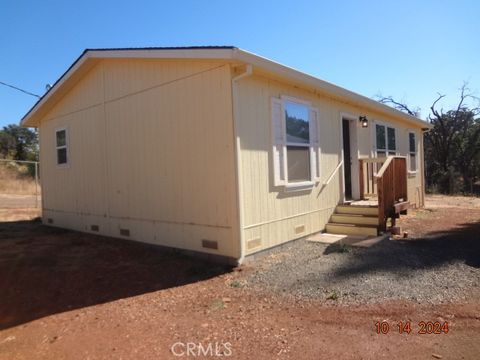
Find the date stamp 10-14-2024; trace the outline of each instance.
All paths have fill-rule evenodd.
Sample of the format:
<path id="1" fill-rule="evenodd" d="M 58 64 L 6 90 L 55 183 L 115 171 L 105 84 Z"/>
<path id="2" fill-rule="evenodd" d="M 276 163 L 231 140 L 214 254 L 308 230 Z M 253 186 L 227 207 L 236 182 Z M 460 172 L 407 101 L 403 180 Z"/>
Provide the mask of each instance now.
<path id="1" fill-rule="evenodd" d="M 413 332 L 421 335 L 426 334 L 447 334 L 449 331 L 449 326 L 448 322 L 428 321 L 421 321 L 417 323 L 412 324 L 412 321 L 401 321 L 391 324 L 386 321 L 380 321 L 375 323 L 375 330 L 378 335 L 384 335 L 393 332 L 401 334 L 409 334 Z"/>

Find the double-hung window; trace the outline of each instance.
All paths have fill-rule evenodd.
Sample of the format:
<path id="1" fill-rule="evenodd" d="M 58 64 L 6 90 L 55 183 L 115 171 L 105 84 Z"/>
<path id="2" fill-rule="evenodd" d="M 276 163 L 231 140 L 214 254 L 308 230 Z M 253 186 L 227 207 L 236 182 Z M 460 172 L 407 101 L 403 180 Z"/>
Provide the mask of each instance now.
<path id="1" fill-rule="evenodd" d="M 57 165 L 67 165 L 68 163 L 68 149 L 67 130 L 65 129 L 59 129 L 57 130 L 56 131 L 56 151 Z"/>
<path id="2" fill-rule="evenodd" d="M 299 188 L 311 186 L 317 181 L 319 181 L 319 174 L 320 170 L 319 165 L 320 156 L 319 141 L 318 111 L 310 106 L 308 102 L 288 97 L 272 98 L 272 129 L 273 151 L 273 164 L 274 186 L 285 186 L 288 188 Z"/>
<path id="3" fill-rule="evenodd" d="M 413 173 L 417 171 L 417 152 L 416 135 L 413 131 L 408 133 L 409 143 L 409 170 L 412 174 Z"/>
<path id="4" fill-rule="evenodd" d="M 377 157 L 384 157 L 390 155 L 396 155 L 396 133 L 395 128 L 380 124 L 375 124 L 376 144 L 376 153 Z"/>

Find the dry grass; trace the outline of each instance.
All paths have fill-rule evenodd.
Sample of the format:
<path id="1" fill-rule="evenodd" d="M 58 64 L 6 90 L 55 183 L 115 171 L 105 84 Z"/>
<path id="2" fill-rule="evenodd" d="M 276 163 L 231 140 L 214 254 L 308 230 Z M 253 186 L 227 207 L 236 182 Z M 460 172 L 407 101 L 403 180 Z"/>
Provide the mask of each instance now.
<path id="1" fill-rule="evenodd" d="M 480 207 L 480 197 L 470 196 L 464 196 L 444 195 L 436 194 L 434 195 L 427 195 L 425 205 L 426 209 L 447 208 L 479 209 Z"/>
<path id="2" fill-rule="evenodd" d="M 36 218 L 41 217 L 41 209 L 37 208 L 33 208 L 11 209 L 4 209 L 0 208 L 0 222 L 12 222 L 17 221 L 32 220 Z"/>
<path id="3" fill-rule="evenodd" d="M 23 166 L 17 166 L 14 164 L 10 164 L 0 163 L 0 193 L 7 194 L 12 194 L 31 195 L 35 194 L 35 182 L 33 178 L 29 175 L 27 167 Z"/>

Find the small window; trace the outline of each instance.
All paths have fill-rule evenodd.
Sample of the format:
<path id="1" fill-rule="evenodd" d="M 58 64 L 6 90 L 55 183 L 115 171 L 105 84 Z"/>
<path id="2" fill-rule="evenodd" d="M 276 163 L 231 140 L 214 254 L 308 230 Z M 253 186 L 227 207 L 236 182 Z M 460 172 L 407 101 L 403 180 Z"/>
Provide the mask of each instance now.
<path id="1" fill-rule="evenodd" d="M 392 156 L 396 155 L 396 133 L 395 128 L 379 124 L 376 124 L 376 149 L 377 157 L 384 157 L 388 155 L 392 155 Z"/>
<path id="2" fill-rule="evenodd" d="M 390 127 L 387 127 L 387 136 L 388 142 L 387 140 L 388 148 L 388 154 L 391 155 L 396 155 L 396 144 L 395 129 Z"/>
<path id="3" fill-rule="evenodd" d="M 409 171 L 412 172 L 416 172 L 417 170 L 417 154 L 416 137 L 414 132 L 409 132 Z"/>
<path id="4" fill-rule="evenodd" d="M 67 138 L 67 133 L 66 129 L 61 129 L 56 131 L 56 146 L 57 164 L 60 165 L 64 165 L 68 163 Z"/>
<path id="5" fill-rule="evenodd" d="M 385 130 L 385 126 L 376 124 L 376 141 L 377 157 L 385 157 L 386 155 L 386 143 Z"/>

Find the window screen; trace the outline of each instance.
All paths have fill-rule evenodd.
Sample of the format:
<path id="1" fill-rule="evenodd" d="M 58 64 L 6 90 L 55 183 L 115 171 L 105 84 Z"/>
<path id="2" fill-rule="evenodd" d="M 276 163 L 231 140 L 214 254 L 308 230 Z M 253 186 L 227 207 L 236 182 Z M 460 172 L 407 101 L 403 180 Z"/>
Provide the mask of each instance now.
<path id="1" fill-rule="evenodd" d="M 310 181 L 311 177 L 310 172 L 310 160 L 309 147 L 289 146 L 287 148 L 288 179 L 291 182 L 297 182 Z"/>

